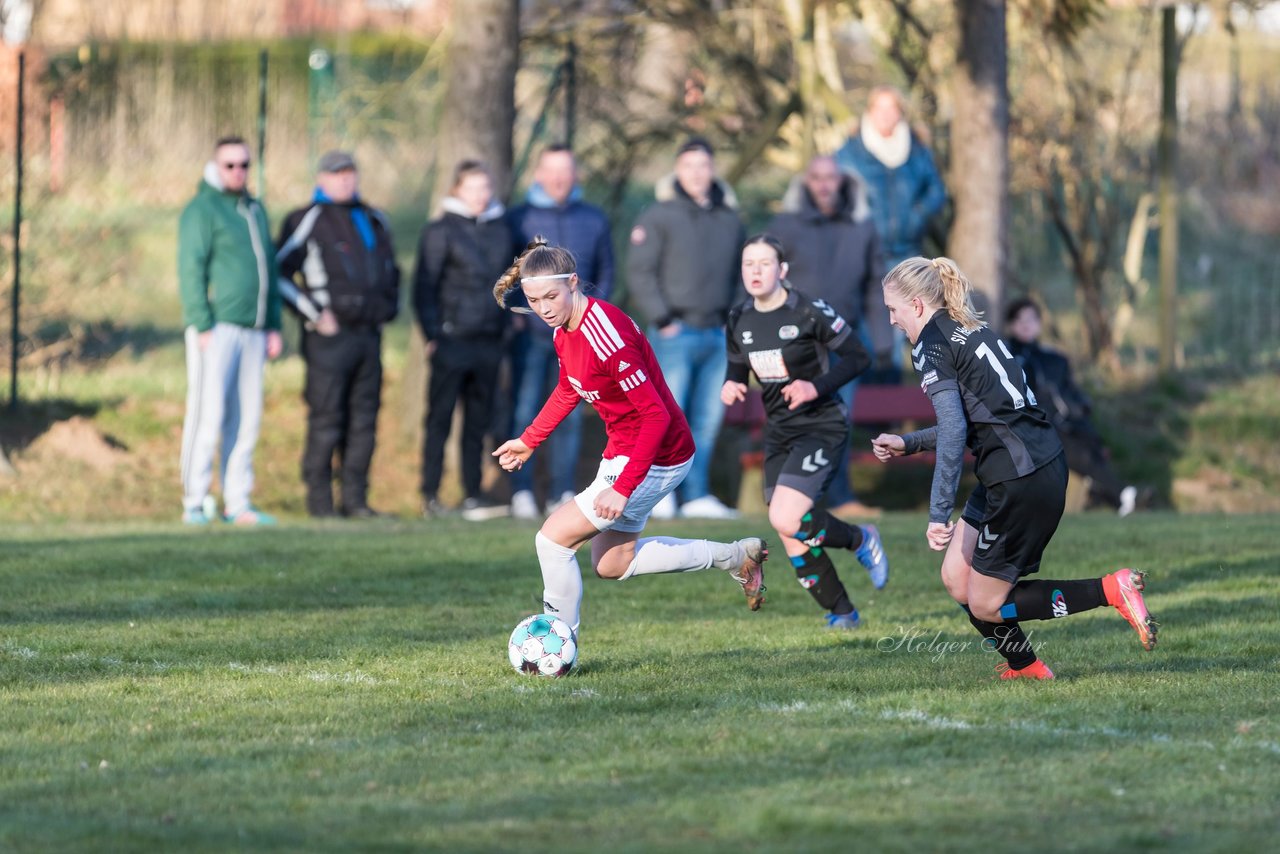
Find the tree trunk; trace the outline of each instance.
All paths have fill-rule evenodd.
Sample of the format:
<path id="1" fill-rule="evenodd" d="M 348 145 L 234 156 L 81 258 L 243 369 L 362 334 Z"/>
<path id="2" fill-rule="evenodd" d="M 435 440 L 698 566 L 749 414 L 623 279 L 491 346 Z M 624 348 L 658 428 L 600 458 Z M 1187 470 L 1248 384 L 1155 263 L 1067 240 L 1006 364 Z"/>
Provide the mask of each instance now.
<path id="1" fill-rule="evenodd" d="M 469 0 L 464 4 L 456 4 L 450 21 L 451 33 L 444 77 L 445 94 L 439 132 L 435 142 L 438 160 L 437 199 L 449 189 L 453 166 L 461 159 L 473 157 L 486 161 L 493 173 L 498 197 L 506 199 L 509 193 L 513 158 L 512 131 L 515 118 L 514 88 L 519 56 L 519 0 Z"/>
<path id="2" fill-rule="evenodd" d="M 949 182 L 956 214 L 948 239 L 948 250 L 977 289 L 986 319 L 998 328 L 1001 315 L 1008 256 L 1008 114 L 1006 12 L 1005 0 L 957 0 L 957 12 L 961 31 L 953 89 L 952 150 Z"/>
<path id="3" fill-rule="evenodd" d="M 432 215 L 450 188 L 454 166 L 462 159 L 474 158 L 486 161 L 494 177 L 496 194 L 505 201 L 509 197 L 513 159 L 512 131 L 515 121 L 515 77 L 519 61 L 519 0 L 470 0 L 454 5 L 449 24 L 447 55 L 443 77 L 446 86 L 438 133 L 434 140 L 424 140 L 424 147 L 433 146 L 436 152 L 436 182 Z M 427 367 L 422 338 L 415 322 L 404 372 L 401 414 L 401 426 L 410 439 L 420 439 L 425 406 Z"/>

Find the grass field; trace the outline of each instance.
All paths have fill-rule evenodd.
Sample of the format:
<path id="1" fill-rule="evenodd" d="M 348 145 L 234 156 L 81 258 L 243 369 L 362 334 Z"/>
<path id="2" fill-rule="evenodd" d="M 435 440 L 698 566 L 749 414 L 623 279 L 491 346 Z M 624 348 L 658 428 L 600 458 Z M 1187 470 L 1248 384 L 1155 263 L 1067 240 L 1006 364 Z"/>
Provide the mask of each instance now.
<path id="1" fill-rule="evenodd" d="M 992 681 L 994 661 L 939 586 L 936 557 L 923 547 L 924 517 L 903 514 L 881 525 L 895 567 L 889 589 L 875 595 L 849 555 L 837 560 L 867 621 L 858 633 L 830 634 L 782 561 L 771 564 L 769 603 L 748 613 L 734 584 L 717 572 L 586 585 L 580 668 L 562 681 L 517 676 L 505 662 L 505 635 L 534 606 L 539 584 L 529 528 L 506 522 L 474 527 L 461 522 L 300 525 L 268 531 L 190 531 L 171 526 L 9 527 L 0 569 L 0 851 L 694 850 L 1263 850 L 1280 834 L 1279 588 L 1275 517 L 1069 516 L 1047 555 L 1045 577 L 1093 576 L 1128 563 L 1151 570 L 1149 605 L 1164 627 L 1157 651 L 1143 654 L 1132 631 L 1110 609 L 1028 628 L 1059 680 L 1035 685 Z M 668 523 L 653 530 L 725 537 L 751 526 L 735 523 Z"/>

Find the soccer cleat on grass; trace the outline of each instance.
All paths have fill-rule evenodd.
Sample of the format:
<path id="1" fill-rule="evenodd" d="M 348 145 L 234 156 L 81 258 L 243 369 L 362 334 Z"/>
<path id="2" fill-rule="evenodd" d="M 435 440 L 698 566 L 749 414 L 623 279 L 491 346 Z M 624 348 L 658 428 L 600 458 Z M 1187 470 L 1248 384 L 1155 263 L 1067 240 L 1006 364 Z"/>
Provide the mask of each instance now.
<path id="1" fill-rule="evenodd" d="M 878 529 L 873 525 L 860 526 L 863 533 L 863 541 L 855 553 L 857 559 L 866 568 L 875 589 L 883 589 L 887 583 L 889 574 L 889 562 L 878 533 Z"/>
<path id="2" fill-rule="evenodd" d="M 239 526 L 271 526 L 276 524 L 276 518 L 251 506 L 247 509 L 234 516 L 225 516 L 223 521 Z"/>
<path id="3" fill-rule="evenodd" d="M 856 609 L 847 614 L 839 614 L 831 613 L 826 616 L 827 629 L 840 630 L 852 630 L 860 627 L 860 616 Z"/>
<path id="4" fill-rule="evenodd" d="M 765 601 L 765 593 L 763 565 L 768 556 L 767 544 L 760 538 L 751 537 L 738 540 L 735 545 L 739 546 L 743 554 L 742 560 L 737 570 L 730 570 L 730 576 L 741 585 L 750 610 L 757 611 Z"/>
<path id="5" fill-rule="evenodd" d="M 1039 680 L 1050 680 L 1056 677 L 1050 668 L 1037 658 L 1032 664 L 1020 669 L 1014 669 L 1006 662 L 996 665 L 996 671 L 1000 680 L 1009 680 L 1023 678 Z"/>
<path id="6" fill-rule="evenodd" d="M 500 503 L 483 496 L 465 498 L 460 507 L 460 514 L 466 521 L 486 521 L 509 516 L 511 512 L 509 505 Z"/>
<path id="7" fill-rule="evenodd" d="M 190 510 L 185 510 L 182 517 L 182 522 L 187 525 L 198 526 L 202 526 L 210 524 L 210 518 L 206 515 L 202 509 L 192 509 Z"/>
<path id="8" fill-rule="evenodd" d="M 1145 587 L 1146 572 L 1126 568 L 1102 577 L 1103 588 L 1107 603 L 1116 608 L 1137 632 L 1144 650 L 1150 651 L 1156 646 L 1158 625 L 1147 610 L 1142 592 Z"/>

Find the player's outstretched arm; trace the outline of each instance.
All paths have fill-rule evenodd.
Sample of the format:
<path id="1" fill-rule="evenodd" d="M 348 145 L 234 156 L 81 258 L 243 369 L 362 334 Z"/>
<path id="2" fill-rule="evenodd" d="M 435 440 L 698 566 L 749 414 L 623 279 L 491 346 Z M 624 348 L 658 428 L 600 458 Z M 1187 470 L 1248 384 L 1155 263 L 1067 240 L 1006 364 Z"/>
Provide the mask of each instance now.
<path id="1" fill-rule="evenodd" d="M 531 456 L 533 451 L 519 439 L 511 439 L 504 443 L 493 452 L 493 456 L 497 457 L 499 464 L 504 470 L 511 472 L 520 469 Z"/>
<path id="2" fill-rule="evenodd" d="M 902 456 L 906 454 L 905 442 L 900 435 L 883 433 L 872 440 L 873 450 L 878 460 L 885 462 L 896 456 Z"/>

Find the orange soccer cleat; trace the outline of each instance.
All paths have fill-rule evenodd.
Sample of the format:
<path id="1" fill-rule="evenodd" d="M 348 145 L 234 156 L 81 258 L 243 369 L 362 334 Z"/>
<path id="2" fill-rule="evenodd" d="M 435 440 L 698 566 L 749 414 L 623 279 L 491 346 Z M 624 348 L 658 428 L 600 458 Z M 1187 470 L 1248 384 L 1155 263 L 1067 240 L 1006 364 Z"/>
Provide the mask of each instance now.
<path id="1" fill-rule="evenodd" d="M 1009 680 L 1021 678 L 1040 680 L 1050 680 L 1056 677 L 1050 668 L 1037 658 L 1032 664 L 1020 669 L 1012 669 L 1007 662 L 996 666 L 998 678 L 1002 680 Z"/>
<path id="2" fill-rule="evenodd" d="M 1150 651 L 1156 646 L 1158 625 L 1146 608 L 1142 592 L 1145 586 L 1146 572 L 1126 568 L 1102 577 L 1103 588 L 1107 603 L 1117 609 L 1137 632 L 1144 650 Z"/>

